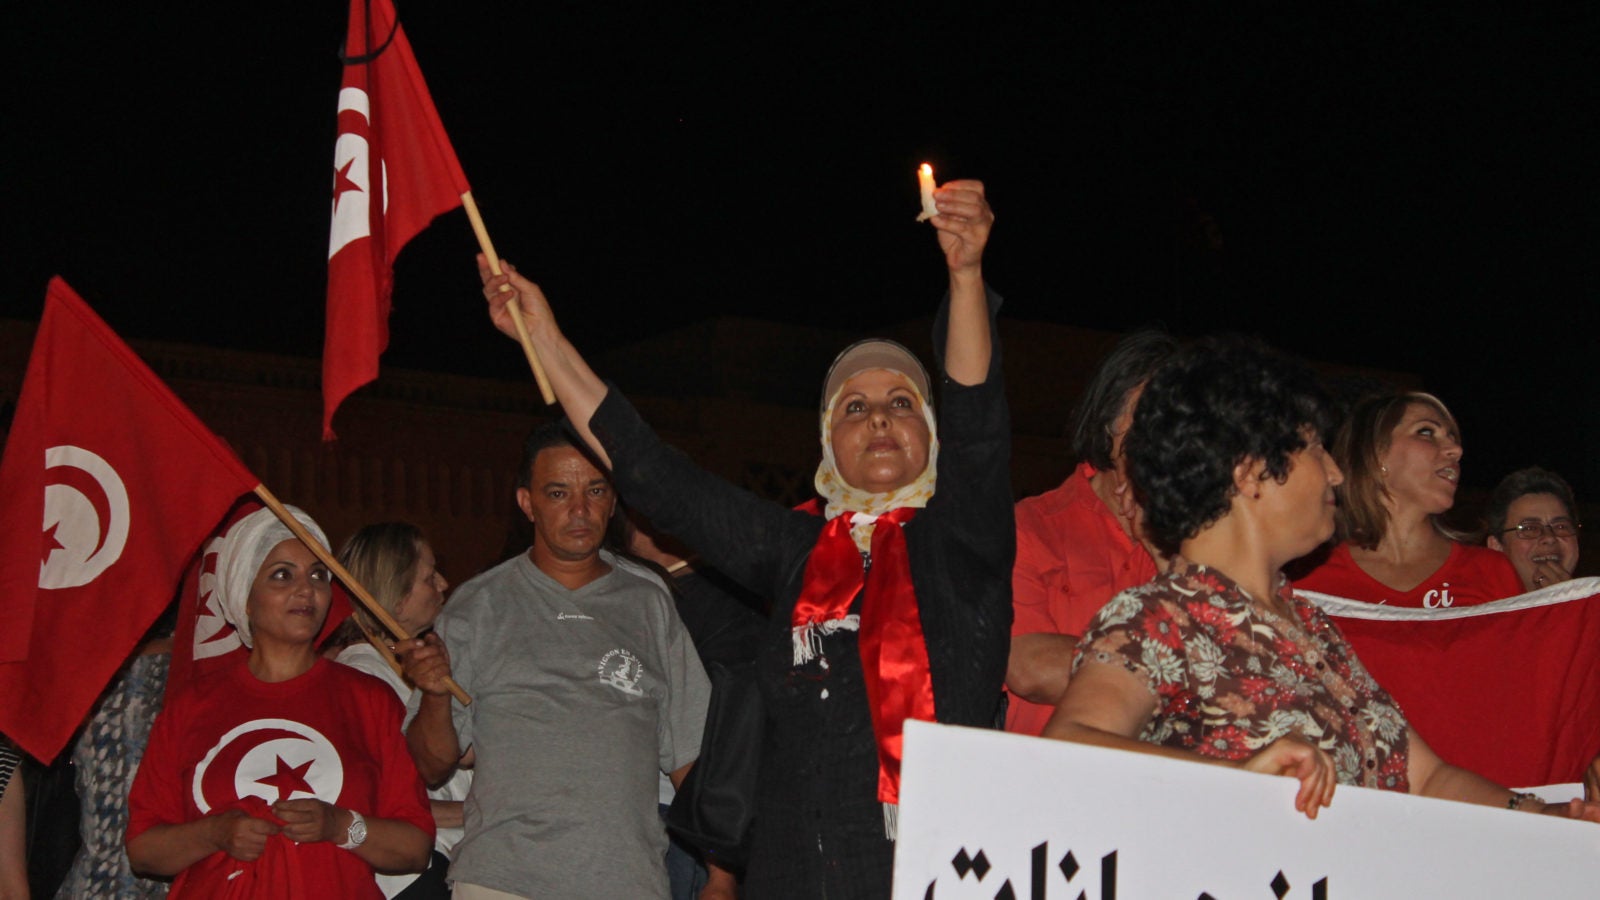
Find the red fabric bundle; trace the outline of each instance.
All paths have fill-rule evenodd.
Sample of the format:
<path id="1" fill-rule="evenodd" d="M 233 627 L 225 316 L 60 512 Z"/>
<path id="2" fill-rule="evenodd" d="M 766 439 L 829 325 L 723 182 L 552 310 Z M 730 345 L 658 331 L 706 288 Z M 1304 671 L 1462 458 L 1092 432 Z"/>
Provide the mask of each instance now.
<path id="1" fill-rule="evenodd" d="M 1424 621 L 1386 621 L 1341 617 L 1336 620 L 1370 673 L 1396 698 L 1414 728 L 1444 760 L 1513 787 L 1575 782 L 1600 751 L 1600 593 L 1551 605 L 1458 618 Z"/>

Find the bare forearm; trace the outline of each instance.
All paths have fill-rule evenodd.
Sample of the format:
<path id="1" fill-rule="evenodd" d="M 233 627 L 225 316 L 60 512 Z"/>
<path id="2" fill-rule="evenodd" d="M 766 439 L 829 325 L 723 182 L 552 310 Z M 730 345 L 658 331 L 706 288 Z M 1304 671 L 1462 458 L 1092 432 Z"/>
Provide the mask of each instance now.
<path id="1" fill-rule="evenodd" d="M 427 868 L 432 843 L 424 830 L 409 822 L 367 817 L 367 838 L 360 846 L 351 851 L 378 871 L 393 874 L 420 872 Z"/>
<path id="2" fill-rule="evenodd" d="M 1017 635 L 1012 638 L 1005 686 L 1015 696 L 1032 703 L 1054 705 L 1060 701 L 1070 683 L 1072 659 L 1078 639 L 1070 635 L 1039 632 Z"/>
<path id="3" fill-rule="evenodd" d="M 431 800 L 430 806 L 433 819 L 436 828 L 458 828 L 464 826 L 464 803 L 460 801 L 449 801 Z"/>
<path id="4" fill-rule="evenodd" d="M 21 771 L 17 771 L 0 798 L 0 900 L 25 900 L 29 895 L 27 876 L 25 788 Z"/>
<path id="5" fill-rule="evenodd" d="M 1415 787 L 1412 792 L 1423 796 L 1505 808 L 1511 795 L 1511 791 L 1480 775 L 1452 765 L 1441 763 L 1431 771 L 1422 784 Z"/>
<path id="6" fill-rule="evenodd" d="M 419 710 L 406 732 L 408 748 L 425 783 L 436 787 L 448 778 L 462 756 L 457 735 L 451 718 L 450 697 L 445 695 L 424 694 Z"/>
<path id="7" fill-rule="evenodd" d="M 990 318 L 981 267 L 975 265 L 966 268 L 950 270 L 950 296 L 949 317 L 944 359 L 946 372 L 952 380 L 963 385 L 976 385 L 985 381 L 989 371 L 991 351 Z"/>
<path id="8" fill-rule="evenodd" d="M 152 826 L 126 845 L 131 868 L 136 872 L 150 876 L 172 877 L 223 848 L 217 829 L 217 819 L 213 816 L 206 816 L 188 823 Z"/>
<path id="9" fill-rule="evenodd" d="M 607 387 L 588 365 L 573 344 L 553 324 L 547 328 L 536 329 L 530 336 L 545 368 L 553 390 L 565 413 L 582 439 L 609 469 L 610 461 L 605 451 L 589 429 L 589 421 L 607 393 Z"/>
<path id="10" fill-rule="evenodd" d="M 1064 717 L 1058 712 L 1049 722 L 1042 733 L 1043 737 L 1073 742 L 1192 762 L 1201 762 L 1225 765 L 1232 765 L 1228 762 L 1208 758 L 1182 749 L 1165 747 L 1078 723 Z"/>
<path id="11" fill-rule="evenodd" d="M 738 884 L 735 875 L 730 871 L 719 866 L 714 862 L 709 862 L 707 866 L 708 879 L 699 896 L 698 900 L 735 900 L 738 895 Z"/>
<path id="12" fill-rule="evenodd" d="M 668 774 L 669 779 L 671 782 L 675 791 L 681 789 L 683 783 L 694 766 L 692 762 Z"/>

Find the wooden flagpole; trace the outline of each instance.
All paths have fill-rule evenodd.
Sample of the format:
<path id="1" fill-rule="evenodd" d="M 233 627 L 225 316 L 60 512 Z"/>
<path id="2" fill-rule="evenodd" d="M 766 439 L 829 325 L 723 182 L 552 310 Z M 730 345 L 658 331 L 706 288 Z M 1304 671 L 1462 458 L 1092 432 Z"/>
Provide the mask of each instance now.
<path id="1" fill-rule="evenodd" d="M 507 308 L 544 402 L 548 405 L 556 402 L 548 377 L 533 347 L 518 304 L 509 304 Z M 492 273 L 496 275 L 502 274 L 499 257 L 495 251 L 480 212 L 470 191 L 461 194 L 461 199 L 481 249 L 489 263 Z"/>
<path id="2" fill-rule="evenodd" d="M 258 484 L 253 491 L 262 501 L 340 580 L 363 607 L 401 642 L 412 637 L 370 594 L 305 527 L 263 484 Z M 367 634 L 369 642 L 399 671 L 399 665 L 391 650 L 375 635 Z M 471 704 L 472 698 L 452 678 L 447 681 L 449 692 L 464 706 Z"/>

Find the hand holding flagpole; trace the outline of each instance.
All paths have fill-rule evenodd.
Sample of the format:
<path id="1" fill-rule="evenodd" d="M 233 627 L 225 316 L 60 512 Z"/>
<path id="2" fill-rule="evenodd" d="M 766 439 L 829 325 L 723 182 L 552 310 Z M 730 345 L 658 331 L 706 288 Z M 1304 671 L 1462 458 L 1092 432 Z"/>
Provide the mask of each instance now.
<path id="1" fill-rule="evenodd" d="M 542 398 L 547 405 L 554 404 L 556 400 L 548 377 L 533 346 L 520 310 L 514 303 L 508 307 L 519 340 L 539 388 Z M 472 194 L 469 190 L 460 196 L 483 253 L 495 275 L 502 274 L 500 263 Z M 510 291 L 510 287 L 506 286 L 501 290 Z"/>
<path id="2" fill-rule="evenodd" d="M 258 484 L 253 491 L 290 531 L 311 550 L 347 588 L 355 599 L 388 631 L 400 641 L 410 640 L 413 636 L 392 617 L 319 541 L 310 534 L 306 529 L 263 484 Z M 464 706 L 470 705 L 473 699 L 452 679 L 447 679 L 449 692 Z M 369 635 L 369 640 L 392 665 L 399 669 L 392 651 L 374 636 Z"/>

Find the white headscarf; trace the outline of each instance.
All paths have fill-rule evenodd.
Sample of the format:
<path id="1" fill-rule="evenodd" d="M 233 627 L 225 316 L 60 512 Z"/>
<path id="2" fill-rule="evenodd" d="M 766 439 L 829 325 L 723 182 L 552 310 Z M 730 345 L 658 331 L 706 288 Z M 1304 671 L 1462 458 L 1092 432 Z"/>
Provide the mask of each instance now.
<path id="1" fill-rule="evenodd" d="M 224 619 L 234 626 L 242 643 L 248 648 L 253 646 L 253 638 L 246 611 L 247 602 L 255 579 L 271 550 L 284 541 L 295 537 L 288 527 L 280 521 L 271 509 L 262 508 L 240 519 L 228 532 L 218 553 L 216 568 L 217 583 L 216 598 Z M 294 506 L 285 507 L 327 550 L 328 542 L 323 530 L 306 512 Z"/>

